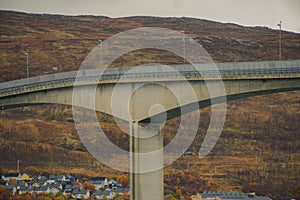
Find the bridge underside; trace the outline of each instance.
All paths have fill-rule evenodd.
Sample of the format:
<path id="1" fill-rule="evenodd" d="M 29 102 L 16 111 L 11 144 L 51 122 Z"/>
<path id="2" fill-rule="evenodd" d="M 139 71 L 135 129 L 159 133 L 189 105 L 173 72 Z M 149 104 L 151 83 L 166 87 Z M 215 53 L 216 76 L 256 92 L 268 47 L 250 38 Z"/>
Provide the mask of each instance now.
<path id="1" fill-rule="evenodd" d="M 112 100 L 115 84 L 107 84 L 98 86 L 95 92 L 95 100 L 92 104 L 87 102 L 86 98 L 90 97 L 96 86 L 84 86 L 77 88 L 77 92 L 80 94 L 79 99 L 73 100 L 73 91 L 73 87 L 55 89 L 32 92 L 0 98 L 0 110 L 21 107 L 48 104 L 54 104 L 73 105 L 85 108 L 94 110 L 105 113 L 126 121 L 131 121 L 148 122 L 150 119 L 161 118 L 161 114 L 160 110 L 148 113 L 152 106 L 158 104 L 162 106 L 167 115 L 168 120 L 193 111 L 197 108 L 201 109 L 209 106 L 213 103 L 220 103 L 224 102 L 224 96 L 216 96 L 212 98 L 204 81 L 192 81 L 190 83 L 194 92 L 193 96 L 185 91 L 189 91 L 186 83 L 166 82 L 155 84 L 144 85 L 140 88 L 141 83 L 124 84 L 121 89 L 131 94 L 130 99 L 125 99 L 130 101 L 130 106 L 125 106 L 121 99 L 113 103 L 114 109 L 112 111 Z M 227 102 L 228 101 L 255 96 L 296 90 L 300 90 L 300 79 L 290 79 L 240 80 L 224 80 L 224 85 Z M 178 101 L 178 95 L 173 93 L 169 88 L 175 87 L 172 84 L 179 88 L 177 91 L 181 91 L 185 98 L 183 103 Z M 130 114 L 131 119 L 127 118 Z M 215 84 L 212 80 L 212 86 Z M 79 98 L 76 95 L 74 98 Z M 193 101 L 188 100 L 193 98 Z M 198 104 L 197 107 L 193 105 Z M 195 94 L 197 99 L 195 100 Z"/>

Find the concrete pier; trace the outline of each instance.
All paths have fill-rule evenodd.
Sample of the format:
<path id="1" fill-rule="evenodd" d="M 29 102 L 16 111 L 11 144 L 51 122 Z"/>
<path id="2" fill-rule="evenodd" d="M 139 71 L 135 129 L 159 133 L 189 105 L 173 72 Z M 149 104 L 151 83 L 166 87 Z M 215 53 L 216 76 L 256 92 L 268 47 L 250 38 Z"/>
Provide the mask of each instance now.
<path id="1" fill-rule="evenodd" d="M 145 124 L 135 122 L 131 124 L 131 135 L 132 135 L 130 143 L 131 157 L 131 175 L 130 179 L 131 183 L 130 194 L 131 200 L 163 200 L 164 193 L 163 184 L 163 150 L 162 152 L 163 142 L 163 136 L 160 130 L 157 134 L 153 135 L 153 131 L 157 131 L 159 129 L 159 125 L 153 128 L 145 128 Z M 141 154 L 155 151 L 162 149 L 161 150 L 156 153 L 146 156 L 142 156 Z M 138 138 L 142 135 L 144 136 L 148 134 L 152 137 L 146 138 Z M 154 168 L 160 168 L 160 169 L 153 171 L 144 173 L 144 171 L 148 171 Z M 133 152 L 140 153 L 134 155 Z"/>

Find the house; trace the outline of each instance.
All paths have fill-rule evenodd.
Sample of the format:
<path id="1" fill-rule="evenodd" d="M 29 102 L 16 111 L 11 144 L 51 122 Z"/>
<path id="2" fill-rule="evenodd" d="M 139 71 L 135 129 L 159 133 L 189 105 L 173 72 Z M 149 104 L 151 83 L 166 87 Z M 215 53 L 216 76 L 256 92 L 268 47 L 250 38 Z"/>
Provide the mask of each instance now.
<path id="1" fill-rule="evenodd" d="M 32 189 L 30 187 L 26 186 L 22 187 L 24 186 L 20 187 L 20 189 L 18 189 L 18 193 L 19 195 L 29 193 L 31 193 Z"/>
<path id="2" fill-rule="evenodd" d="M 128 187 L 124 188 L 120 187 L 122 188 L 116 188 L 112 191 L 115 193 L 120 195 L 121 196 L 124 194 L 122 193 L 126 193 L 130 194 L 130 188 Z"/>
<path id="3" fill-rule="evenodd" d="M 108 183 L 108 188 L 113 189 L 123 187 L 119 182 L 113 179 L 111 179 Z"/>
<path id="4" fill-rule="evenodd" d="M 88 199 L 90 196 L 90 194 L 89 190 L 74 190 L 72 193 L 72 197 L 76 199 Z"/>
<path id="5" fill-rule="evenodd" d="M 32 193 L 40 194 L 41 193 L 50 193 L 50 188 L 47 186 L 43 186 L 39 188 L 33 188 Z"/>
<path id="6" fill-rule="evenodd" d="M 65 177 L 66 178 L 64 174 L 60 174 L 56 175 L 50 175 L 48 181 L 47 179 L 47 183 L 61 182 L 65 181 Z"/>
<path id="7" fill-rule="evenodd" d="M 80 185 L 73 185 L 71 188 L 72 192 L 74 190 L 79 190 L 80 189 Z"/>
<path id="8" fill-rule="evenodd" d="M 69 176 L 66 176 L 64 182 L 67 182 L 65 183 L 70 184 L 76 181 L 76 178 L 71 175 L 67 175 Z"/>
<path id="9" fill-rule="evenodd" d="M 43 176 L 38 176 L 36 179 L 36 180 L 46 182 L 48 180 L 47 177 Z"/>
<path id="10" fill-rule="evenodd" d="M 33 183 L 30 185 L 34 188 L 39 188 L 44 185 L 37 182 L 34 183 Z"/>
<path id="11" fill-rule="evenodd" d="M 49 180 L 44 176 L 38 176 L 38 177 L 28 182 L 28 184 L 34 187 L 46 186 L 45 185 L 47 184 L 47 180 Z"/>
<path id="12" fill-rule="evenodd" d="M 202 200 L 202 199 L 199 193 L 196 194 L 198 195 L 193 195 L 191 196 L 191 200 Z"/>
<path id="13" fill-rule="evenodd" d="M 49 193 L 51 193 L 55 194 L 59 192 L 61 192 L 61 190 L 57 188 L 50 188 Z"/>
<path id="14" fill-rule="evenodd" d="M 11 179 L 20 180 L 21 180 L 21 174 L 19 173 L 7 173 L 9 174 L 2 175 L 2 177 L 1 178 L 5 181 L 7 181 Z"/>
<path id="15" fill-rule="evenodd" d="M 93 199 L 103 199 L 105 197 L 109 200 L 114 198 L 114 196 L 115 196 L 113 192 L 108 190 L 97 190 L 93 195 Z"/>
<path id="16" fill-rule="evenodd" d="M 70 185 L 66 185 L 64 189 L 63 194 L 71 194 L 72 192 L 72 185 L 68 184 Z M 78 189 L 77 187 L 76 189 Z"/>
<path id="17" fill-rule="evenodd" d="M 20 180 L 29 181 L 33 180 L 33 177 L 29 174 L 23 173 L 25 174 L 22 174 L 20 178 L 22 179 Z"/>
<path id="18" fill-rule="evenodd" d="M 271 200 L 269 197 L 257 196 L 255 194 L 251 193 L 248 194 L 235 192 L 202 192 L 204 193 L 200 193 L 197 195 L 202 197 L 200 198 L 203 200 L 212 200 L 216 199 L 223 200 Z"/>
<path id="19" fill-rule="evenodd" d="M 54 183 L 49 185 L 50 188 L 54 188 L 58 189 L 62 191 L 63 189 L 62 183 L 58 182 L 56 182 Z"/>
<path id="20" fill-rule="evenodd" d="M 10 192 L 11 192 L 12 195 L 16 195 L 15 194 L 17 190 L 15 186 L 11 185 L 8 186 L 7 184 L 6 186 L 3 187 Z"/>
<path id="21" fill-rule="evenodd" d="M 103 189 L 108 186 L 108 181 L 106 177 L 94 177 L 88 181 L 89 183 L 94 185 L 96 190 Z"/>
<path id="22" fill-rule="evenodd" d="M 11 185 L 15 186 L 18 191 L 21 187 L 26 187 L 29 185 L 24 181 L 18 181 L 11 184 Z"/>

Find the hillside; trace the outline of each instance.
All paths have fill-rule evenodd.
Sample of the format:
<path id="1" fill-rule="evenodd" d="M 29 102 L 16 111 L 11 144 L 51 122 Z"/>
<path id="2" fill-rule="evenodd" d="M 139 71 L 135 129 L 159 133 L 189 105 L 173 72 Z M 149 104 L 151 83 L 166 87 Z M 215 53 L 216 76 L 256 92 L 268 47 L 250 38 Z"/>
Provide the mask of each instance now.
<path id="1" fill-rule="evenodd" d="M 278 60 L 278 31 L 263 27 L 245 27 L 234 24 L 226 24 L 190 18 L 129 17 L 125 18 L 115 18 L 88 16 L 71 16 L 27 14 L 0 10 L 0 82 L 8 81 L 26 77 L 26 59 L 25 52 L 29 52 L 30 76 L 35 76 L 66 71 L 77 70 L 85 57 L 98 43 L 99 39 L 104 40 L 112 35 L 129 29 L 141 27 L 162 27 L 185 32 L 202 45 L 216 62 Z M 300 196 L 299 172 L 300 168 L 300 91 L 253 97 L 229 102 L 226 122 L 220 139 L 211 153 L 204 160 L 193 156 L 184 156 L 165 169 L 165 193 L 175 193 L 178 189 L 185 198 L 200 191 L 206 190 L 247 192 L 252 191 L 278 199 L 289 196 L 295 198 Z M 74 126 L 70 107 L 58 105 L 47 105 L 0 111 L 0 171 L 16 170 L 16 161 L 20 159 L 20 169 L 35 174 L 41 173 L 70 172 L 87 176 L 98 174 L 110 176 L 115 176 L 120 173 L 104 166 L 87 153 L 80 141 Z M 147 49 L 129 53 L 116 60 L 111 67 L 120 66 L 132 66 L 144 63 L 155 62 L 167 64 L 183 63 L 183 59 L 171 53 Z M 300 59 L 300 34 L 282 31 L 282 54 L 284 60 Z M 98 113 L 98 117 L 109 138 L 124 149 L 128 149 L 128 137 L 115 124 L 110 116 Z M 190 151 L 197 152 L 204 137 L 210 116 L 210 108 L 201 111 L 201 118 L 199 131 Z M 176 125 L 180 119 L 176 118 L 167 122 L 164 132 L 164 142 L 168 143 L 176 132 Z M 193 112 L 188 116 L 193 119 Z"/>

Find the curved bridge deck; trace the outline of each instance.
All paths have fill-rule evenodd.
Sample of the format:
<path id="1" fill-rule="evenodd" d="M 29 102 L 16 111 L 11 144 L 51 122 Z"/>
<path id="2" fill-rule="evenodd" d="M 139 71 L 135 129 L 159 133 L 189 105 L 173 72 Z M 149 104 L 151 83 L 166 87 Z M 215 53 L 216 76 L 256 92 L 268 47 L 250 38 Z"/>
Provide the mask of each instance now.
<path id="1" fill-rule="evenodd" d="M 8 82 L 0 83 L 0 97 L 2 97 L 31 92 L 66 87 L 73 87 L 76 81 L 76 85 L 101 84 L 110 83 L 123 82 L 178 81 L 186 79 L 187 80 L 211 80 L 220 79 L 224 80 L 233 79 L 264 79 L 287 78 L 300 78 L 300 60 L 293 60 L 291 61 L 277 61 L 255 62 L 225 63 L 217 64 L 219 71 L 210 70 L 211 68 L 211 64 L 200 64 L 196 66 L 197 70 L 191 65 L 174 65 L 172 66 L 176 72 L 174 72 L 167 70 L 161 66 L 144 66 L 141 71 L 131 72 L 133 68 L 129 67 L 116 68 L 100 69 L 94 69 L 90 70 L 66 72 L 34 77 L 27 79 L 22 79 Z"/>

